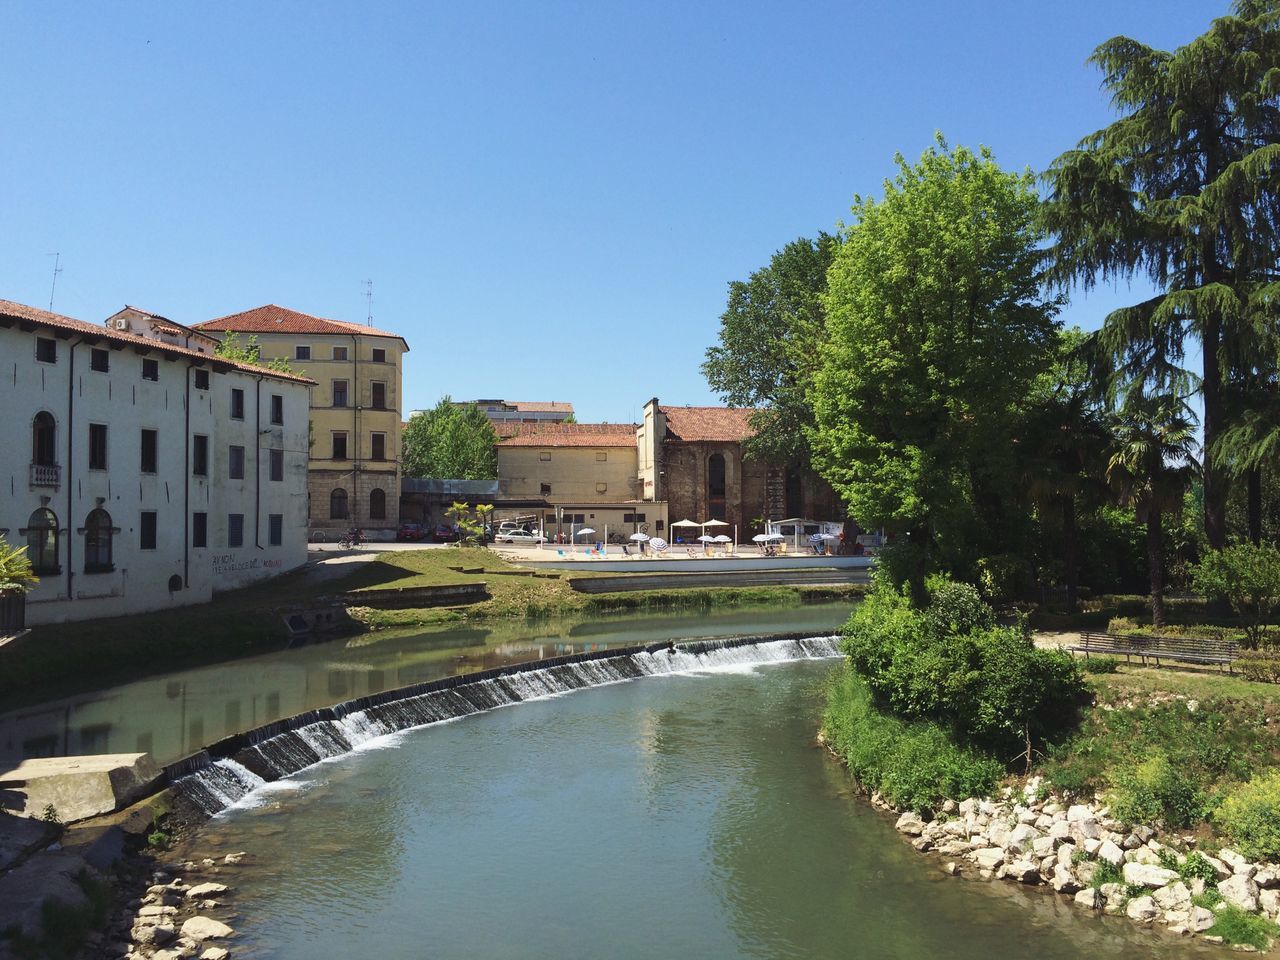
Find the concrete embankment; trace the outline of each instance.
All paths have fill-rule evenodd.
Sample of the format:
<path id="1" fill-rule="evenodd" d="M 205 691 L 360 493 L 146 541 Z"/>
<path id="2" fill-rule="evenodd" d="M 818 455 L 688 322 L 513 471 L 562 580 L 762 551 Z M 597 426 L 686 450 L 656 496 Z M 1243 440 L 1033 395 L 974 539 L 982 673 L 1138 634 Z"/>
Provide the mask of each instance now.
<path id="1" fill-rule="evenodd" d="M 741 570 L 717 572 L 644 573 L 631 576 L 616 576 L 605 578 L 591 578 L 583 577 L 570 579 L 570 586 L 576 591 L 589 594 L 716 587 L 793 586 L 840 584 L 864 584 L 869 582 L 868 570 L 864 567 L 794 570 Z"/>

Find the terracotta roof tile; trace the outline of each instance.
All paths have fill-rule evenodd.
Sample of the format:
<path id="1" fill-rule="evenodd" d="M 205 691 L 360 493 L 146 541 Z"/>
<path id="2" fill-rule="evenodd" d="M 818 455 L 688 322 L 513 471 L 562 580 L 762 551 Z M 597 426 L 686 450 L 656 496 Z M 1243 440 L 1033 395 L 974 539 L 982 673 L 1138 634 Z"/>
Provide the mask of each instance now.
<path id="1" fill-rule="evenodd" d="M 708 441 L 739 442 L 753 436 L 755 432 L 750 423 L 750 419 L 757 411 L 752 408 L 669 406 L 659 405 L 659 410 L 666 416 L 669 439 L 681 441 Z"/>
<path id="2" fill-rule="evenodd" d="M 273 304 L 269 304 L 249 310 L 196 324 L 193 329 L 204 331 L 230 331 L 246 333 L 296 333 L 316 335 L 349 335 L 353 334 L 400 339 L 408 352 L 408 344 L 401 335 L 349 322 L 316 317 Z"/>
<path id="3" fill-rule="evenodd" d="M 24 321 L 53 329 L 83 334 L 92 342 L 110 342 L 145 348 L 164 354 L 194 358 L 210 364 L 215 369 L 236 369 L 277 379 L 309 384 L 315 384 L 314 380 L 302 376 L 283 373 L 265 367 L 228 361 L 203 352 L 168 344 L 161 341 L 107 328 L 102 325 L 89 323 L 14 302 L 0 299 L 0 321 L 6 318 L 17 321 Z"/>
<path id="4" fill-rule="evenodd" d="M 635 447 L 637 425 L 592 423 L 581 424 L 545 423 L 534 424 L 512 423 L 499 425 L 501 438 L 497 446 L 506 447 Z"/>

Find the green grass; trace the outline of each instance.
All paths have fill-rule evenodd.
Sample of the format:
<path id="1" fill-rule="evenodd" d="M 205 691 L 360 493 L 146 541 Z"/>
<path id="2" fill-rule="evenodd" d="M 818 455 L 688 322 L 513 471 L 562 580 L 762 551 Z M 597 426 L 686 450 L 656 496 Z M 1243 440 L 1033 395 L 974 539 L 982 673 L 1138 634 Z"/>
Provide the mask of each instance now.
<path id="1" fill-rule="evenodd" d="M 1213 926 L 1205 932 L 1209 935 L 1222 937 L 1226 945 L 1247 944 L 1261 950 L 1267 949 L 1271 941 L 1280 935 L 1280 927 L 1259 915 L 1248 913 L 1231 904 L 1217 912 L 1217 918 Z"/>

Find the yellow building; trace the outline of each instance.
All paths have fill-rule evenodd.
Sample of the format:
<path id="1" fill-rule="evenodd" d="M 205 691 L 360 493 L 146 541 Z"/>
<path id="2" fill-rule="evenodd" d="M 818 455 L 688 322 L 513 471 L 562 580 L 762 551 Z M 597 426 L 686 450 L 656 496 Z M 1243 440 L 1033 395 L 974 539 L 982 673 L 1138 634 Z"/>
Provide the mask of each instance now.
<path id="1" fill-rule="evenodd" d="M 242 343 L 256 336 L 263 360 L 285 358 L 297 373 L 315 380 L 310 406 L 309 510 L 312 539 L 329 538 L 352 526 L 363 528 L 372 539 L 393 539 L 399 523 L 402 387 L 403 356 L 410 348 L 400 335 L 353 323 L 316 317 L 271 304 L 195 325 L 195 329 L 221 339 L 228 332 L 236 333 Z"/>

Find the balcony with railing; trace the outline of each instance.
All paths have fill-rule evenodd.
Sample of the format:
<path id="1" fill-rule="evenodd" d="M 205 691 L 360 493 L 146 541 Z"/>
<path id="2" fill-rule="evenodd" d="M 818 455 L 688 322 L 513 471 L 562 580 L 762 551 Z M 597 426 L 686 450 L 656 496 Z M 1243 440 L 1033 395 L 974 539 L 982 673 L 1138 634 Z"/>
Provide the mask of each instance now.
<path id="1" fill-rule="evenodd" d="M 60 464 L 48 464 L 30 463 L 30 486 L 34 488 L 38 487 L 49 488 L 57 488 L 60 483 Z"/>

